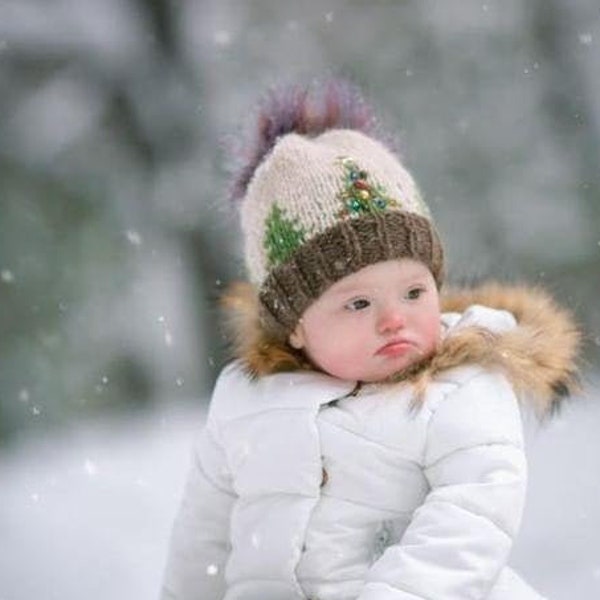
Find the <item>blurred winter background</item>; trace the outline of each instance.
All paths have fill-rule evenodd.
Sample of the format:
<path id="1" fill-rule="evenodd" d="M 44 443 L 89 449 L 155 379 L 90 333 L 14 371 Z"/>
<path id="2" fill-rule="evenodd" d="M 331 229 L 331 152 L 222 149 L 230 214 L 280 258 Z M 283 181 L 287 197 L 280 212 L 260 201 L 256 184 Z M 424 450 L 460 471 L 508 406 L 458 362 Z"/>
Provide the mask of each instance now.
<path id="1" fill-rule="evenodd" d="M 596 0 L 372 1 L 279 2 L 274 0 L 0 0 L 0 600 L 125 600 L 157 597 L 170 525 L 186 470 L 191 436 L 200 428 L 211 385 L 225 357 L 214 302 L 227 282 L 241 275 L 234 208 L 225 201 L 222 140 L 233 132 L 262 89 L 281 80 L 327 74 L 347 75 L 379 106 L 384 122 L 400 133 L 406 159 L 432 207 L 447 243 L 454 282 L 495 276 L 543 283 L 574 310 L 587 332 L 583 393 L 549 426 L 528 426 L 531 484 L 524 529 L 511 561 L 543 592 L 555 600 L 600 598 L 600 376 L 600 8 Z"/>

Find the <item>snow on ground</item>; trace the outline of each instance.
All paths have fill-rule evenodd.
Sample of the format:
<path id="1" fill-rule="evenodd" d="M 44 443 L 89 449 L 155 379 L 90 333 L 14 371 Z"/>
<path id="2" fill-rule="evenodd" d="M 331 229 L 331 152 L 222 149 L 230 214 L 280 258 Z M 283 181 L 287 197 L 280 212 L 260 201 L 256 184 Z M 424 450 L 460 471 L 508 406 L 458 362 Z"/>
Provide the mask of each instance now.
<path id="1" fill-rule="evenodd" d="M 0 600 L 141 600 L 157 598 L 170 527 L 183 485 L 192 436 L 204 420 L 203 411 L 186 408 L 135 418 L 109 419 L 86 424 L 52 437 L 32 441 L 0 460 Z"/>
<path id="2" fill-rule="evenodd" d="M 157 598 L 171 523 L 181 491 L 188 462 L 190 441 L 203 421 L 203 410 L 179 407 L 142 417 L 98 420 L 47 437 L 30 440 L 0 457 L 0 600 L 137 600 Z M 566 409 L 560 419 L 541 428 L 530 422 L 527 429 L 531 483 L 522 532 L 510 562 L 551 600 L 584 600 L 600 598 L 600 402 L 584 396 Z"/>

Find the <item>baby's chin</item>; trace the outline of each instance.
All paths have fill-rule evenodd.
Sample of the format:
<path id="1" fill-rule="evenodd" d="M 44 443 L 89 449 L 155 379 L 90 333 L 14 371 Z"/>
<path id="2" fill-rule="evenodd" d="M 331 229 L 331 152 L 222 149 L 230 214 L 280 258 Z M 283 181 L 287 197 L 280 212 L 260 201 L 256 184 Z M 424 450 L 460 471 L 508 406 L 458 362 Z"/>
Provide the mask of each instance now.
<path id="1" fill-rule="evenodd" d="M 406 379 L 419 372 L 428 366 L 434 353 L 432 352 L 427 355 L 418 354 L 412 360 L 404 362 L 403 364 L 390 364 L 370 372 L 366 372 L 353 379 L 367 383 L 372 383 L 397 382 Z"/>

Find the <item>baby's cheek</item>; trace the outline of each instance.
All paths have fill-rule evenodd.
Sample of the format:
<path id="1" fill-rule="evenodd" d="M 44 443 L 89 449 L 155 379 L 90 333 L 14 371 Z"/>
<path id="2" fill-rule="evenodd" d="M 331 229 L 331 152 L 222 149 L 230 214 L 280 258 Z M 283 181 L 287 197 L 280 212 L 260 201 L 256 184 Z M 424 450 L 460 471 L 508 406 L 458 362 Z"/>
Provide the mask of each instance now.
<path id="1" fill-rule="evenodd" d="M 334 344 L 333 346 L 320 347 L 318 354 L 316 352 L 316 357 L 322 369 L 331 374 L 339 377 L 340 370 L 342 370 L 345 363 L 344 358 Z"/>
<path id="2" fill-rule="evenodd" d="M 354 361 L 352 356 L 343 345 L 343 343 L 338 342 L 331 336 L 326 340 L 321 340 L 324 342 L 312 348 L 311 353 L 313 361 L 322 370 L 336 377 L 344 379 L 349 378 L 352 370 Z"/>
<path id="3" fill-rule="evenodd" d="M 364 352 L 359 349 L 348 347 L 344 347 L 338 344 L 336 348 L 329 356 L 329 372 L 339 378 L 349 380 L 354 380 L 362 377 L 363 372 L 366 366 L 366 361 Z"/>
<path id="4" fill-rule="evenodd" d="M 441 340 L 441 322 L 437 320 L 429 324 L 429 327 L 425 329 L 425 345 L 428 351 L 432 351 L 436 348 L 438 344 Z"/>

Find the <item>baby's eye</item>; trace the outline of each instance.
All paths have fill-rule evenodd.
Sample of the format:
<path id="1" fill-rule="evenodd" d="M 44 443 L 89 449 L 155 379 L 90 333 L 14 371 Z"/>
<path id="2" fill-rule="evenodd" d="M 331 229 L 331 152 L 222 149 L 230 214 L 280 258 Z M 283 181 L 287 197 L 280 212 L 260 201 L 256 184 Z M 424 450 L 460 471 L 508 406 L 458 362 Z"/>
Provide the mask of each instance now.
<path id="1" fill-rule="evenodd" d="M 417 288 L 413 288 L 408 291 L 405 297 L 409 300 L 416 300 L 420 298 L 426 290 L 423 288 L 419 287 Z"/>
<path id="2" fill-rule="evenodd" d="M 357 299 L 352 301 L 345 305 L 345 308 L 352 311 L 359 311 L 364 309 L 370 306 L 370 302 L 366 299 Z"/>

